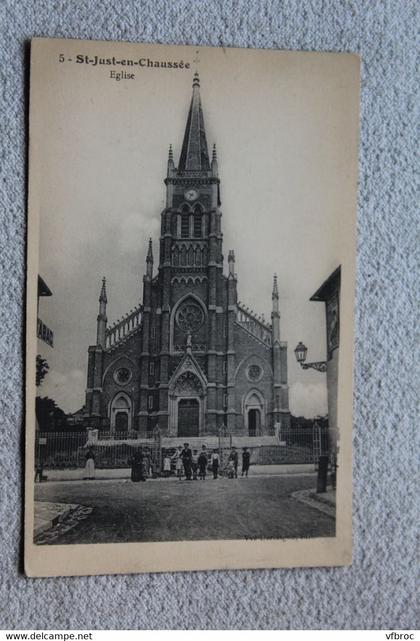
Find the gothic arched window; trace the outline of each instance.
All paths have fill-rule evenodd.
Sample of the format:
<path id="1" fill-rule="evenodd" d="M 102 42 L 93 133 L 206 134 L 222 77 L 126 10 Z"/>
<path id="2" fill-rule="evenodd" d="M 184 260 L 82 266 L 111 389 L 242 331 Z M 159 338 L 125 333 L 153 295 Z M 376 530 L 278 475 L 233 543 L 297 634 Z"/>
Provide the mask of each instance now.
<path id="1" fill-rule="evenodd" d="M 190 237 L 189 236 L 190 228 L 190 223 L 189 221 L 190 215 L 187 209 L 184 209 L 181 216 L 181 237 L 186 238 Z"/>
<path id="2" fill-rule="evenodd" d="M 171 232 L 173 236 L 177 237 L 178 235 L 178 214 L 174 214 L 171 221 L 172 223 L 172 227 Z"/>
<path id="3" fill-rule="evenodd" d="M 199 238 L 202 236 L 202 213 L 200 208 L 196 206 L 194 213 L 194 237 Z"/>

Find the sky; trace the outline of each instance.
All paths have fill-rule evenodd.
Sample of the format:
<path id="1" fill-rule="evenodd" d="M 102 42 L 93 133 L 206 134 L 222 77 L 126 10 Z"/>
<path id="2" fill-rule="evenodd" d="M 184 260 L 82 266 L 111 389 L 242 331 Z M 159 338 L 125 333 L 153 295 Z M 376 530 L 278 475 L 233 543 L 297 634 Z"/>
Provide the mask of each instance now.
<path id="1" fill-rule="evenodd" d="M 43 59 L 34 102 L 38 106 L 30 141 L 38 161 L 40 236 L 39 271 L 54 295 L 40 300 L 40 317 L 54 330 L 55 344 L 53 350 L 38 340 L 38 350 L 49 362 L 50 370 L 38 393 L 53 398 L 66 413 L 78 410 L 84 403 L 88 346 L 95 342 L 99 292 L 103 275 L 107 277 L 109 325 L 140 302 L 148 238 L 152 236 L 156 267 L 161 212 L 165 205 L 165 178 L 168 147 L 171 142 L 178 163 L 191 94 L 195 49 L 182 46 L 162 49 L 154 45 L 121 45 L 57 40 Z M 311 417 L 327 413 L 326 374 L 300 369 L 292 352 L 300 340 L 308 346 L 308 360 L 326 360 L 324 303 L 310 302 L 309 298 L 340 263 L 348 222 L 353 182 L 347 168 L 348 150 L 357 143 L 350 136 L 348 98 L 351 74 L 344 55 L 333 55 L 204 48 L 199 51 L 201 94 L 209 150 L 217 143 L 221 187 L 223 239 L 226 273 L 228 249 L 235 249 L 239 301 L 270 320 L 273 273 L 277 273 L 280 298 L 281 340 L 287 341 L 291 413 Z M 191 61 L 191 69 L 135 68 L 135 79 L 117 82 L 110 78 L 110 68 L 58 61 L 58 53 L 63 50 L 66 58 L 81 53 Z"/>

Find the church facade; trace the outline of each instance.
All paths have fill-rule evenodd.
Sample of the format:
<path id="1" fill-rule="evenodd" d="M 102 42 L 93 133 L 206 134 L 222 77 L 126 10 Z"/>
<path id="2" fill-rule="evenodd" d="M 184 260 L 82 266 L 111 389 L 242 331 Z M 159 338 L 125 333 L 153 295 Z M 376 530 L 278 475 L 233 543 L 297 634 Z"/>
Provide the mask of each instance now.
<path id="1" fill-rule="evenodd" d="M 84 412 L 86 426 L 116 433 L 135 431 L 144 438 L 158 425 L 163 436 L 184 438 L 218 434 L 222 426 L 233 436 L 255 437 L 273 435 L 278 424 L 287 429 L 290 423 L 287 369 L 287 344 L 280 340 L 279 298 L 276 275 L 273 282 L 271 324 L 239 302 L 234 252 L 229 250 L 225 268 L 222 243 L 222 218 L 217 156 L 215 146 L 209 158 L 200 93 L 199 77 L 195 74 L 182 148 L 177 168 L 170 146 L 165 182 L 166 190 L 166 208 L 162 211 L 157 270 L 150 239 L 147 256 L 142 302 L 111 327 L 107 325 L 107 295 L 105 278 L 100 292 L 96 344 L 89 347 L 86 397 Z"/>

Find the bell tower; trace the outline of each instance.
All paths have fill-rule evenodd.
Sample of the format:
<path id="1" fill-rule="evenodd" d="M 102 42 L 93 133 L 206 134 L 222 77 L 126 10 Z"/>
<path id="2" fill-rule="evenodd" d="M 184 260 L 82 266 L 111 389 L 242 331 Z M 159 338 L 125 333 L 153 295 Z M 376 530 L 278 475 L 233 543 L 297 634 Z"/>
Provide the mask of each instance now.
<path id="1" fill-rule="evenodd" d="M 154 348 L 158 365 L 159 377 L 156 404 L 159 427 L 170 429 L 170 402 L 168 396 L 171 378 L 186 352 L 188 336 L 192 356 L 206 380 L 205 416 L 201 422 L 207 431 L 216 431 L 222 417 L 217 417 L 223 404 L 224 392 L 220 388 L 226 367 L 221 361 L 221 352 L 226 351 L 224 326 L 226 322 L 222 310 L 226 309 L 227 292 L 223 269 L 220 199 L 220 186 L 216 148 L 214 144 L 210 160 L 201 101 L 199 76 L 197 72 L 193 76 L 192 93 L 178 166 L 175 165 L 173 148 L 169 147 L 166 179 L 166 206 L 161 215 L 161 228 L 157 277 L 151 280 L 152 299 L 156 306 L 151 314 L 147 337 L 143 338 L 143 357 L 150 361 L 154 356 L 149 350 Z M 150 412 L 148 417 L 147 429 L 151 429 Z"/>

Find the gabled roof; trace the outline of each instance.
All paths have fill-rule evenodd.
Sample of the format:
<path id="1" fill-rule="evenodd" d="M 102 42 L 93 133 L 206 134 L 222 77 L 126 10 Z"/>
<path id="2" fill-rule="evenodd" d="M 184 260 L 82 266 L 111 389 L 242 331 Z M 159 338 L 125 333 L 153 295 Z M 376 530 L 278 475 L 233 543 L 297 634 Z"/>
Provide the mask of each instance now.
<path id="1" fill-rule="evenodd" d="M 38 276 L 38 296 L 51 296 L 52 294 L 51 290 L 49 288 L 43 278 L 39 275 Z"/>
<path id="2" fill-rule="evenodd" d="M 339 288 L 340 284 L 341 276 L 341 266 L 339 266 L 326 280 L 316 292 L 311 296 L 310 301 L 326 301 L 329 299 L 332 292 Z"/>

